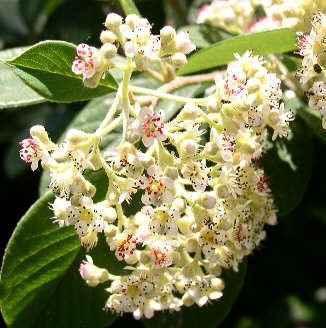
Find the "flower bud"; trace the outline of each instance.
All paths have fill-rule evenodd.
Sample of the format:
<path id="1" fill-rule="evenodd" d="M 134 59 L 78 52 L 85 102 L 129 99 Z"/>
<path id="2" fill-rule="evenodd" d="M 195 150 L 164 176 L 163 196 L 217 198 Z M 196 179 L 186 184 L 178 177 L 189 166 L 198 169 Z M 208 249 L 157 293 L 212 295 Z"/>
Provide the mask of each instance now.
<path id="1" fill-rule="evenodd" d="M 228 188 L 224 185 L 218 185 L 216 189 L 216 194 L 218 198 L 220 198 L 224 199 L 228 197 L 230 193 L 229 192 Z"/>
<path id="2" fill-rule="evenodd" d="M 136 22 L 140 20 L 139 16 L 135 14 L 132 14 L 128 15 L 125 19 L 125 23 L 132 29 L 134 29 L 135 25 Z"/>
<path id="3" fill-rule="evenodd" d="M 221 108 L 219 103 L 217 99 L 215 98 L 210 98 L 207 103 L 207 108 L 208 112 L 212 113 L 216 113 L 220 112 Z"/>
<path id="4" fill-rule="evenodd" d="M 198 243 L 196 238 L 188 238 L 186 242 L 184 248 L 185 246 L 185 250 L 190 253 L 194 253 L 196 250 L 198 246 Z"/>
<path id="5" fill-rule="evenodd" d="M 193 305 L 194 304 L 194 300 L 193 297 L 190 296 L 188 292 L 184 294 L 182 298 L 182 301 L 185 306 L 189 307 Z"/>
<path id="6" fill-rule="evenodd" d="M 75 145 L 86 141 L 89 137 L 90 136 L 86 133 L 80 130 L 74 129 L 70 129 L 67 133 L 65 139 L 69 144 Z"/>
<path id="7" fill-rule="evenodd" d="M 188 156 L 192 156 L 196 154 L 198 150 L 198 145 L 194 140 L 190 139 L 185 139 L 181 144 L 180 151 L 181 149 L 181 155 Z"/>
<path id="8" fill-rule="evenodd" d="M 175 42 L 176 32 L 174 28 L 170 26 L 164 26 L 160 31 L 160 35 L 161 49 L 162 47 L 164 51 L 169 51 L 170 49 L 168 48 L 175 48 Z"/>
<path id="9" fill-rule="evenodd" d="M 216 197 L 214 195 L 206 193 L 203 193 L 200 199 L 200 205 L 205 208 L 208 209 L 213 209 L 216 204 Z"/>
<path id="10" fill-rule="evenodd" d="M 118 230 L 118 229 L 115 225 L 111 224 L 107 225 L 105 227 L 104 233 L 107 238 L 107 240 L 106 238 L 108 244 L 112 243 L 111 242 L 111 238 L 112 238 L 117 234 Z"/>
<path id="11" fill-rule="evenodd" d="M 117 40 L 117 36 L 112 32 L 108 30 L 103 30 L 105 31 L 102 31 L 100 35 L 100 39 L 103 44 L 107 43 L 111 43 L 111 44 L 115 42 Z"/>
<path id="12" fill-rule="evenodd" d="M 101 48 L 100 50 L 103 56 L 106 60 L 110 60 L 111 59 L 117 54 L 117 50 L 116 46 L 110 43 L 105 43 Z"/>
<path id="13" fill-rule="evenodd" d="M 248 80 L 246 86 L 249 93 L 254 93 L 258 91 L 261 87 L 261 83 L 258 79 L 252 78 Z"/>
<path id="14" fill-rule="evenodd" d="M 120 15 L 113 13 L 111 13 L 107 15 L 105 23 L 105 27 L 113 31 L 113 32 L 119 28 L 122 23 L 122 18 Z"/>
<path id="15" fill-rule="evenodd" d="M 218 145 L 217 144 L 212 142 L 208 142 L 205 146 L 205 151 L 208 155 L 213 156 L 217 155 L 217 154 L 219 151 Z"/>
<path id="16" fill-rule="evenodd" d="M 53 150 L 56 148 L 54 143 L 50 140 L 44 126 L 40 125 L 36 125 L 32 127 L 31 126 L 30 133 L 31 136 L 36 138 L 48 148 L 48 150 Z"/>
<path id="17" fill-rule="evenodd" d="M 184 211 L 186 204 L 185 205 L 185 200 L 181 198 L 176 198 L 172 203 L 171 207 L 176 207 L 180 212 Z"/>
<path id="18" fill-rule="evenodd" d="M 187 62 L 187 56 L 182 53 L 176 53 L 171 56 L 170 61 L 173 66 L 177 67 L 177 68 L 182 66 L 186 64 Z"/>
<path id="19" fill-rule="evenodd" d="M 108 270 L 100 268 L 93 264 L 93 260 L 90 256 L 86 255 L 86 257 L 87 261 L 82 261 L 78 271 L 83 279 L 84 279 L 89 286 L 94 287 L 101 283 L 106 282 L 109 278 Z"/>
<path id="20" fill-rule="evenodd" d="M 193 120 L 199 117 L 198 116 L 199 107 L 192 103 L 187 103 L 184 107 L 181 112 L 181 117 L 185 120 Z"/>

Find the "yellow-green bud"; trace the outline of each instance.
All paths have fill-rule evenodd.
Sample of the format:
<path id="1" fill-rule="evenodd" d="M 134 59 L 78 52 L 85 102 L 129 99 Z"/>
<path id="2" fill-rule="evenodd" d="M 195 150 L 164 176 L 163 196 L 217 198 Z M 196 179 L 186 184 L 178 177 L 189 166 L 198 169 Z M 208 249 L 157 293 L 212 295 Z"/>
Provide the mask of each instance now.
<path id="1" fill-rule="evenodd" d="M 81 143 L 85 141 L 89 138 L 89 135 L 86 133 L 80 130 L 74 129 L 70 129 L 67 133 L 65 139 L 69 144 L 75 145 Z"/>
<path id="2" fill-rule="evenodd" d="M 176 67 L 180 67 L 186 64 L 187 62 L 187 56 L 182 53 L 176 53 L 172 55 L 170 59 L 172 65 Z"/>
<path id="3" fill-rule="evenodd" d="M 121 16 L 114 13 L 111 13 L 107 15 L 105 23 L 105 27 L 113 31 L 114 31 L 119 28 L 122 23 L 122 18 Z"/>
<path id="4" fill-rule="evenodd" d="M 108 43 L 113 43 L 117 40 L 117 36 L 112 32 L 108 30 L 103 30 L 105 31 L 102 31 L 100 35 L 100 39 L 103 44 Z"/>
<path id="5" fill-rule="evenodd" d="M 117 50 L 116 46 L 110 43 L 105 43 L 101 48 L 100 50 L 103 56 L 106 60 L 110 60 L 111 59 L 117 54 Z"/>
<path id="6" fill-rule="evenodd" d="M 56 148 L 54 143 L 50 140 L 44 126 L 40 125 L 36 125 L 30 128 L 30 135 L 40 140 L 40 142 L 44 144 L 48 149 L 49 150 L 53 150 Z"/>

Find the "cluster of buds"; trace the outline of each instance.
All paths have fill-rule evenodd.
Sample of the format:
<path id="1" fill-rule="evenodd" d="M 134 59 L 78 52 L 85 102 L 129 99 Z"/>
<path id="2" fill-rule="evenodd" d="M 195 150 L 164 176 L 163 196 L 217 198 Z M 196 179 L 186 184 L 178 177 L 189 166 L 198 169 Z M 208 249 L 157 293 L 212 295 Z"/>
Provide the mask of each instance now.
<path id="1" fill-rule="evenodd" d="M 109 69 L 115 66 L 114 59 L 120 46 L 126 57 L 132 59 L 135 66 L 138 71 L 145 71 L 153 64 L 163 65 L 165 71 L 169 69 L 164 66 L 171 65 L 178 68 L 187 62 L 186 55 L 194 50 L 195 46 L 190 40 L 187 32 L 176 33 L 175 29 L 170 26 L 166 26 L 160 31 L 160 35 L 155 35 L 151 34 L 151 25 L 146 18 L 141 18 L 133 14 L 127 16 L 124 21 L 118 14 L 112 13 L 107 16 L 105 23 L 106 30 L 102 31 L 100 38 L 102 45 L 99 50 L 86 44 L 81 44 L 77 46 L 77 56 L 73 62 L 72 69 L 74 73 L 83 75 L 83 81 L 86 87 L 96 87 L 101 79 Z"/>
<path id="2" fill-rule="evenodd" d="M 326 83 L 325 79 L 326 61 L 326 15 L 320 12 L 316 12 L 312 18 L 312 28 L 309 34 L 298 33 L 298 49 L 297 53 L 303 57 L 301 68 L 298 69 L 297 74 L 301 84 L 306 88 L 309 84 L 313 86 L 307 90 L 306 94 L 309 99 L 309 106 L 319 112 L 321 116 L 323 129 L 326 129 Z"/>
<path id="3" fill-rule="evenodd" d="M 223 28 L 231 32 L 239 33 L 263 31 L 273 29 L 280 27 L 288 27 L 296 31 L 308 31 L 311 27 L 310 22 L 310 18 L 316 9 L 326 10 L 325 2 L 321 0 L 297 0 L 293 1 L 279 0 L 244 0 L 238 1 L 232 0 L 228 1 L 218 0 L 213 0 L 212 4 L 201 7 L 198 14 L 197 23 L 204 23 Z M 259 17 L 255 17 L 258 8 L 263 9 L 265 14 Z"/>
<path id="4" fill-rule="evenodd" d="M 264 225 L 276 223 L 276 211 L 270 189 L 269 178 L 259 164 L 269 129 L 273 130 L 272 139 L 289 136 L 289 123 L 294 117 L 281 103 L 282 92 L 279 79 L 265 68 L 263 59 L 247 52 L 242 56 L 236 54 L 236 61 L 229 65 L 224 75 L 216 75 L 214 85 L 207 97 L 201 99 L 189 98 L 178 114 L 167 123 L 164 119 L 164 112 L 156 107 L 142 105 L 133 94 L 135 103 L 131 104 L 128 95 L 134 90 L 127 79 L 131 74 L 128 65 L 124 70 L 124 78 L 117 92 L 116 98 L 106 117 L 95 133 L 89 134 L 76 130 L 70 130 L 62 144 L 56 145 L 50 141 L 43 127 L 34 127 L 31 131 L 32 138 L 22 141 L 21 157 L 36 170 L 39 160 L 43 167 L 50 170 L 51 181 L 49 186 L 56 196 L 52 206 L 55 221 L 61 226 L 73 226 L 87 252 L 97 245 L 98 233 L 103 233 L 109 248 L 131 273 L 119 276 L 109 274 L 110 268 L 98 268 L 89 255 L 82 263 L 78 271 L 89 286 L 112 282 L 106 290 L 110 293 L 104 309 L 120 314 L 132 313 L 137 320 L 142 317 L 151 318 L 155 311 L 170 310 L 178 311 L 182 306 L 202 306 L 223 296 L 224 283 L 220 277 L 222 269 L 238 270 L 239 263 L 265 238 Z M 137 69 L 143 70 L 153 58 L 172 62 L 174 54 L 187 54 L 193 47 L 186 35 L 177 36 L 171 27 L 162 28 L 159 38 L 151 36 L 148 21 L 130 14 L 123 24 L 121 16 L 109 13 L 105 25 L 109 29 L 101 34 L 101 41 L 122 45 L 129 63 L 131 57 Z M 100 138 L 111 131 L 110 127 L 121 121 L 110 121 L 118 104 L 122 105 L 123 136 L 119 145 L 102 153 L 99 148 Z M 96 187 L 87 180 L 83 174 L 86 168 L 93 170 L 103 169 L 108 177 L 107 194 L 102 202 L 94 202 Z M 94 49 L 86 48 L 85 53 L 79 54 L 86 64 L 79 63 L 85 77 L 93 66 L 98 67 Z M 127 214 L 126 207 L 134 209 L 134 214 Z M 159 97 L 164 98 L 164 93 L 159 93 Z M 75 66 L 73 70 L 80 73 Z"/>

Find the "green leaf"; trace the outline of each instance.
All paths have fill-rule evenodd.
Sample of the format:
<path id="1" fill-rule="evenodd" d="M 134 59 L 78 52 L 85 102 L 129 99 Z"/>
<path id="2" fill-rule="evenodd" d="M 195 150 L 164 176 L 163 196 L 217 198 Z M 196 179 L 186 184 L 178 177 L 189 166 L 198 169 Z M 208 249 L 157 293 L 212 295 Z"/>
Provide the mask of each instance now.
<path id="1" fill-rule="evenodd" d="M 182 27 L 177 31 L 182 31 L 189 32 L 190 40 L 195 44 L 197 48 L 205 48 L 210 46 L 215 43 L 219 42 L 232 36 L 232 34 L 223 30 L 219 28 L 204 24 L 197 24 L 193 25 L 187 25 Z"/>
<path id="2" fill-rule="evenodd" d="M 300 98 L 296 96 L 294 92 L 289 90 L 284 93 L 283 99 L 286 106 L 293 111 L 306 123 L 309 128 L 310 126 L 310 131 L 319 138 L 322 142 L 326 143 L 326 130 L 322 128 L 322 123 L 320 115 L 317 110 L 314 110 L 307 106 Z"/>
<path id="3" fill-rule="evenodd" d="M 49 220 L 51 213 L 48 204 L 54 199 L 49 192 L 32 206 L 19 223 L 12 236 L 6 249 L 1 270 L 1 307 L 3 316 L 9 327 L 32 327 L 37 319 L 39 314 L 44 311 L 47 301 L 51 296 L 56 287 L 59 282 L 58 278 L 61 277 L 72 263 L 80 248 L 78 239 L 75 236 L 73 230 L 66 228 L 60 229 Z"/>
<path id="4" fill-rule="evenodd" d="M 12 68 L 5 64 L 0 61 L 0 86 L 1 92 L 0 105 L 0 109 L 27 106 L 43 102 L 46 100 L 24 83 L 14 72 Z M 0 51 L 0 60 L 7 60 L 17 56 L 27 49 L 26 47 L 22 48 L 14 48 Z"/>
<path id="5" fill-rule="evenodd" d="M 169 313 L 165 312 L 155 314 L 153 319 L 143 321 L 146 328 L 172 328 L 176 327 L 180 328 L 195 327 L 215 328 L 223 321 L 230 311 L 243 285 L 246 272 L 246 260 L 241 263 L 239 268 L 239 272 L 234 272 L 230 270 L 223 270 L 222 277 L 225 283 L 225 287 L 223 291 L 223 295 L 221 299 L 217 301 L 213 301 L 209 304 L 202 307 L 194 306 L 188 308 L 184 307 L 178 312 Z"/>
<path id="6" fill-rule="evenodd" d="M 81 76 L 74 74 L 71 69 L 72 63 L 76 53 L 76 47 L 69 43 L 61 41 L 45 41 L 34 45 L 17 57 L 6 62 L 15 68 L 15 73 L 30 87 L 46 99 L 58 102 L 68 102 L 85 100 L 101 96 L 117 89 L 116 83 L 109 73 L 106 78 L 101 80 L 99 86 L 94 89 L 84 87 Z"/>
<path id="7" fill-rule="evenodd" d="M 118 0 L 118 1 L 122 8 L 126 16 L 130 14 L 135 14 L 139 16 L 141 16 L 141 15 L 138 10 L 133 0 Z"/>
<path id="8" fill-rule="evenodd" d="M 295 209 L 298 205 L 306 192 L 308 186 L 311 173 L 312 161 L 312 145 L 310 132 L 306 127 L 301 120 L 297 118 L 291 125 L 291 129 L 293 132 L 293 136 L 290 140 L 280 139 L 269 143 L 270 148 L 263 158 L 262 163 L 267 175 L 270 176 L 271 189 L 277 206 L 279 216 L 283 216 Z"/>
<path id="9" fill-rule="evenodd" d="M 317 111 L 312 109 L 309 107 L 304 105 L 300 109 L 299 108 L 297 113 L 305 122 L 311 129 L 311 130 L 319 139 L 325 143 L 326 143 L 326 131 L 322 126 L 322 122 L 320 116 L 320 115 Z"/>
<path id="10" fill-rule="evenodd" d="M 252 50 L 254 55 L 266 55 L 272 53 L 279 53 L 291 51 L 296 49 L 296 34 L 288 28 L 282 28 L 273 30 L 242 35 L 237 36 L 217 43 L 207 48 L 201 50 L 194 54 L 188 59 L 188 63 L 178 70 L 179 75 L 187 74 L 217 67 L 226 64 L 234 59 L 234 53 L 242 54 L 248 50 Z"/>

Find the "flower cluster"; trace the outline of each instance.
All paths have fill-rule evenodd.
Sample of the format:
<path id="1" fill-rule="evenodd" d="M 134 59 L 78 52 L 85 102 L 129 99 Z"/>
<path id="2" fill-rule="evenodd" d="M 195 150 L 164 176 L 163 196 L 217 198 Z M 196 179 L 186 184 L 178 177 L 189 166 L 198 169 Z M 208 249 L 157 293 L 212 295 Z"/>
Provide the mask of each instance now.
<path id="1" fill-rule="evenodd" d="M 110 263 L 106 269 L 97 267 L 89 255 L 80 267 L 79 272 L 88 285 L 93 286 L 111 281 L 107 291 L 110 295 L 104 309 L 120 314 L 131 312 L 137 320 L 142 317 L 151 318 L 155 311 L 174 310 L 195 304 L 202 306 L 223 296 L 224 281 L 219 277 L 223 268 L 237 270 L 242 259 L 253 251 L 265 237 L 264 225 L 276 223 L 276 211 L 270 189 L 269 178 L 259 164 L 268 134 L 268 129 L 273 131 L 272 140 L 289 135 L 289 124 L 294 115 L 285 109 L 281 101 L 282 96 L 281 83 L 275 74 L 267 71 L 263 59 L 248 52 L 241 56 L 237 54 L 223 76 L 219 74 L 215 76 L 215 84 L 205 98 L 174 98 L 185 103 L 178 114 L 167 123 L 162 112 L 154 102 L 150 105 L 142 103 L 133 92 L 153 95 L 156 91 L 130 86 L 130 78 L 133 69 L 143 70 L 158 59 L 173 64 L 176 57 L 181 57 L 194 49 L 187 34 L 176 34 L 171 27 L 162 28 L 159 38 L 151 35 L 151 27 L 147 20 L 133 15 L 128 15 L 124 22 L 119 15 L 109 14 L 105 23 L 107 30 L 100 35 L 104 46 L 98 51 L 88 46 L 79 46 L 72 70 L 77 74 L 83 73 L 85 86 L 91 84 L 87 81 L 109 66 L 111 57 L 104 54 L 107 44 L 120 45 L 125 52 L 127 65 L 122 67 L 124 76 L 111 107 L 98 129 L 93 134 L 71 129 L 61 144 L 55 144 L 50 141 L 43 127 L 38 126 L 31 129 L 32 138 L 22 141 L 21 158 L 32 165 L 34 171 L 39 163 L 50 171 L 51 181 L 49 186 L 56 196 L 51 206 L 56 224 L 73 227 L 87 252 L 97 245 L 98 234 L 103 234 L 110 250 L 130 273 L 114 277 L 110 272 Z M 108 179 L 106 198 L 99 202 L 94 201 L 96 188 L 85 176 L 86 169 L 93 170 L 103 169 Z M 102 153 L 99 147 L 101 138 L 112 131 L 121 121 L 123 126 L 122 139 L 117 147 L 107 149 Z M 174 96 L 159 92 L 158 97 L 170 99 Z M 113 118 L 120 104 L 122 108 L 120 116 Z"/>
<path id="2" fill-rule="evenodd" d="M 326 61 L 326 15 L 318 11 L 312 18 L 312 28 L 309 34 L 298 33 L 298 49 L 297 53 L 303 57 L 301 68 L 298 69 L 297 74 L 301 82 L 306 88 L 308 84 L 312 84 L 312 86 L 306 93 L 309 99 L 309 106 L 319 112 L 322 118 L 322 124 L 324 129 L 326 129 L 326 83 L 325 79 Z"/>
<path id="3" fill-rule="evenodd" d="M 201 7 L 198 14 L 197 23 L 206 23 L 215 26 L 221 27 L 229 31 L 238 33 L 262 31 L 273 29 L 279 27 L 289 27 L 296 31 L 308 31 L 310 28 L 310 17 L 318 8 L 322 11 L 326 9 L 325 1 L 319 0 L 296 0 L 292 1 L 280 0 L 246 0 L 236 1 L 232 0 L 228 1 L 213 0 L 211 4 Z M 256 15 L 258 7 L 260 13 L 263 8 L 264 14 L 258 17 Z"/>
<path id="4" fill-rule="evenodd" d="M 86 44 L 81 44 L 77 46 L 77 55 L 72 66 L 72 71 L 76 74 L 82 74 L 85 86 L 90 87 L 96 87 L 101 79 L 111 67 L 115 67 L 114 61 L 118 48 L 121 47 L 126 57 L 132 59 L 137 70 L 142 71 L 149 69 L 152 64 L 161 64 L 162 70 L 167 71 L 171 65 L 178 68 L 187 62 L 186 55 L 195 49 L 194 44 L 190 41 L 188 33 L 184 32 L 176 33 L 175 29 L 170 26 L 166 26 L 160 31 L 160 35 L 155 35 L 151 34 L 151 25 L 146 18 L 141 18 L 133 14 L 129 15 L 124 19 L 113 12 L 107 16 L 105 23 L 106 30 L 102 31 L 100 38 L 102 45 L 99 50 Z"/>

